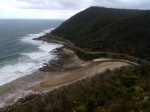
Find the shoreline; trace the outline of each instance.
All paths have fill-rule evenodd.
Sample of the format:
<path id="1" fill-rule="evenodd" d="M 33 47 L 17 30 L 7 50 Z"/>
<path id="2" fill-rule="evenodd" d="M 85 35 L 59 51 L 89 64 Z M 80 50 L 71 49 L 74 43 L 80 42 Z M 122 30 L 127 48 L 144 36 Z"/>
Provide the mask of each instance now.
<path id="1" fill-rule="evenodd" d="M 70 72 L 62 73 L 61 76 L 58 76 L 58 73 L 54 74 L 53 73 L 49 73 L 49 78 L 45 81 L 41 82 L 38 87 L 34 88 L 33 89 L 34 92 L 49 92 L 53 90 L 63 86 L 68 85 L 77 81 L 88 78 L 89 77 L 91 77 L 99 73 L 103 73 L 104 71 L 108 69 L 113 70 L 116 68 L 119 68 L 123 66 L 130 66 L 129 64 L 117 61 L 111 62 L 111 59 L 109 63 L 109 61 L 103 62 L 90 63 L 90 64 L 82 66 L 84 67 L 82 68 L 77 70 L 73 70 Z M 93 66 L 96 68 L 91 68 L 91 66 Z M 102 67 L 105 66 L 107 67 Z M 114 66 L 115 65 L 117 66 Z"/>
<path id="2" fill-rule="evenodd" d="M 47 74 L 39 70 L 39 67 L 38 69 L 34 71 L 31 73 L 25 75 L 14 80 L 12 80 L 12 81 L 1 86 L 0 87 L 0 108 L 4 108 L 3 107 L 13 104 L 11 102 L 7 104 L 5 103 L 10 101 L 8 100 L 14 99 L 13 103 L 17 101 L 20 98 L 27 96 L 29 94 L 33 93 L 33 92 L 30 88 L 34 87 L 35 86 L 41 82 L 47 79 Z M 50 52 L 49 51 L 50 56 L 54 55 L 56 56 L 52 59 L 48 60 L 48 61 L 43 63 L 43 66 L 48 63 L 49 63 L 53 60 L 57 60 L 57 52 L 55 50 L 60 48 L 61 50 L 61 47 L 59 47 L 55 49 Z M 41 74 L 42 72 L 42 76 Z"/>
<path id="3" fill-rule="evenodd" d="M 17 79 L 0 87 L 0 90 L 7 91 L 2 89 L 4 88 L 4 89 L 6 88 L 8 92 L 6 96 L 7 98 L 5 99 L 6 98 L 1 99 L 4 101 L 1 104 L 0 108 L 4 108 L 11 105 L 14 105 L 19 99 L 27 97 L 34 94 L 40 94 L 38 93 L 33 91 L 32 88 L 33 88 L 40 84 L 39 83 L 47 80 L 48 76 L 47 72 L 55 72 L 59 71 L 59 72 L 71 70 L 79 68 L 79 66 L 75 66 L 79 63 L 76 60 L 76 63 L 72 64 L 76 59 L 75 58 L 77 57 L 72 58 L 73 56 L 72 52 L 62 47 L 61 48 L 57 48 L 50 52 L 58 56 L 53 60 L 49 60 L 49 62 L 45 63 L 42 68 L 40 68 L 35 72 L 31 74 L 25 76 Z M 18 90 L 16 91 L 19 93 L 13 93 L 9 92 L 10 88 L 15 89 L 14 91 Z M 30 83 L 26 85 L 28 87 L 24 87 L 24 84 L 23 87 L 19 85 L 26 82 L 26 83 Z M 66 60 L 69 59 L 70 57 L 70 60 Z M 8 94 L 10 97 L 7 96 Z M 12 89 L 11 91 L 13 91 Z M 0 95 L 2 95 L 1 93 Z M 70 66 L 67 66 L 68 65 Z M 17 86 L 18 85 L 20 86 Z M 19 91 L 21 92 L 18 92 Z"/>
<path id="4" fill-rule="evenodd" d="M 33 86 L 26 89 L 26 91 L 31 91 L 28 93 L 18 97 L 18 94 L 12 98 L 9 99 L 5 102 L 4 109 L 10 106 L 16 105 L 20 102 L 24 102 L 29 98 L 33 96 L 38 96 L 47 92 L 49 92 L 55 89 L 57 89 L 63 86 L 68 85 L 84 78 L 85 78 L 89 77 L 98 73 L 102 73 L 103 72 L 107 69 L 114 69 L 117 67 L 134 65 L 134 63 L 126 61 L 107 59 L 103 58 L 91 61 L 86 61 L 86 62 L 79 59 L 75 53 L 71 50 L 67 49 L 64 47 L 56 49 L 53 51 L 58 55 L 58 59 L 56 60 L 50 61 L 41 68 L 39 70 L 39 76 L 44 76 L 44 79 L 42 80 L 37 84 Z M 34 74 L 31 74 L 27 76 L 31 76 Z"/>
<path id="5" fill-rule="evenodd" d="M 29 98 L 31 101 L 32 97 L 37 97 L 48 92 L 50 92 L 54 90 L 73 83 L 80 80 L 85 79 L 92 76 L 98 74 L 96 73 L 101 73 L 105 71 L 107 69 L 114 70 L 112 69 L 118 68 L 122 66 L 130 66 L 130 64 L 125 62 L 108 59 L 102 59 L 101 61 L 97 60 L 99 61 L 82 62 L 80 68 L 76 68 L 73 70 L 57 72 L 46 72 L 47 75 L 47 79 L 44 80 L 34 86 L 27 89 L 27 91 L 30 91 L 30 93 L 29 93 L 18 98 L 19 97 L 14 97 L 8 100 L 7 101 L 4 108 L 6 108 L 10 106 L 17 105 L 17 104 L 26 102 Z M 43 75 L 44 71 L 43 74 L 41 71 L 40 75 Z M 79 75 L 74 75 L 77 74 Z"/>

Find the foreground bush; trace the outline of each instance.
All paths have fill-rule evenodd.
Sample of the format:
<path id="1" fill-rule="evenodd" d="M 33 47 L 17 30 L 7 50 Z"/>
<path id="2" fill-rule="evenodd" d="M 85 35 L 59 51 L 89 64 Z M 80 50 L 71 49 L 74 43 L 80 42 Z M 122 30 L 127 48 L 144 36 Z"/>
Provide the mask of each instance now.
<path id="1" fill-rule="evenodd" d="M 104 73 L 98 74 L 92 77 L 78 81 L 70 85 L 60 88 L 48 93 L 42 95 L 38 95 L 38 96 L 28 100 L 22 100 L 22 103 L 18 103 L 14 106 L 9 107 L 5 110 L 0 110 L 3 112 L 122 112 L 133 112 L 131 111 L 140 112 L 138 111 L 145 112 L 149 112 L 150 108 L 150 87 L 149 83 L 150 67 L 147 67 L 142 66 L 138 67 L 123 67 L 119 69 L 116 69 L 112 71 L 107 69 Z M 147 89 L 144 88 L 146 87 Z"/>

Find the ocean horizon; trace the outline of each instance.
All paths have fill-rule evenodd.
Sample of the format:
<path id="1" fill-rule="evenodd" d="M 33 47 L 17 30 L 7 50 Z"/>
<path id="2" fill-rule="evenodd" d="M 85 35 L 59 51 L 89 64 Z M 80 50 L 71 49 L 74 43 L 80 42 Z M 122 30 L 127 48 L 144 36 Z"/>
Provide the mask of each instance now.
<path id="1" fill-rule="evenodd" d="M 61 47 L 61 45 L 57 44 L 49 43 L 41 41 L 33 40 L 33 38 L 37 38 L 45 34 L 50 32 L 53 29 L 59 26 L 63 21 L 64 20 L 48 20 L 20 19 L 1 19 L 0 22 L 0 86 L 1 86 L 21 77 L 28 75 L 38 70 L 38 68 L 42 67 L 44 63 L 50 60 L 54 59 L 55 56 L 49 53 L 51 51 L 56 48 Z"/>

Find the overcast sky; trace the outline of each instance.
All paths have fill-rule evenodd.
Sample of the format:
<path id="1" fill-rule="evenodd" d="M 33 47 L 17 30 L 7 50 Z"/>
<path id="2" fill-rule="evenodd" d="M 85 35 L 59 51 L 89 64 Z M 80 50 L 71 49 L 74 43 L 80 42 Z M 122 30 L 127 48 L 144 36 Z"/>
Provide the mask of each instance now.
<path id="1" fill-rule="evenodd" d="M 78 12 L 85 9 L 86 8 L 92 6 L 100 6 L 107 7 L 120 8 L 124 8 L 129 9 L 127 8 L 134 9 L 149 9 L 150 7 L 150 0 L 0 0 L 0 18 L 16 18 L 27 19 L 25 18 L 32 19 L 66 19 Z"/>

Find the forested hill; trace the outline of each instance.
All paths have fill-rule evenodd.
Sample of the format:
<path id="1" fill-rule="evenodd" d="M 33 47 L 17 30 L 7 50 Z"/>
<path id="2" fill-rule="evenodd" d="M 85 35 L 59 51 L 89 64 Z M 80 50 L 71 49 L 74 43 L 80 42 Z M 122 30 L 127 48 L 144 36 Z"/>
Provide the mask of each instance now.
<path id="1" fill-rule="evenodd" d="M 150 11 L 146 10 L 137 10 L 121 9 L 117 9 L 98 7 L 91 7 L 75 15 L 63 23 L 57 28 L 51 32 L 52 35 L 56 35 L 72 41 L 75 45 L 84 49 L 92 51 L 98 51 L 111 52 L 127 54 L 131 55 L 148 60 L 150 61 L 150 43 L 149 45 L 150 39 Z"/>
<path id="2" fill-rule="evenodd" d="M 114 22 L 121 19 L 128 17 L 134 16 L 139 14 L 140 13 L 145 12 L 143 11 L 137 10 L 133 10 L 115 9 L 110 8 L 96 7 L 91 7 L 73 16 L 69 19 L 63 23 L 56 29 L 53 32 L 52 30 L 52 34 L 60 36 L 74 41 L 78 38 L 86 36 L 91 33 L 93 33 L 100 29 L 101 29 Z"/>

